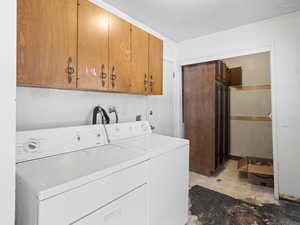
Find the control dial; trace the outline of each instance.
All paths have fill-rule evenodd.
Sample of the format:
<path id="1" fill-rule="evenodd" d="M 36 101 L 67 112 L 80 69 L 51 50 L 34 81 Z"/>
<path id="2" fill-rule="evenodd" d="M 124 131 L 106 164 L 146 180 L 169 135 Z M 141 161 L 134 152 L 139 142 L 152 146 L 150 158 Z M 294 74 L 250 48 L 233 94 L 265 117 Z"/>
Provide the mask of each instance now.
<path id="1" fill-rule="evenodd" d="M 28 142 L 24 143 L 23 148 L 25 152 L 33 153 L 38 151 L 38 150 L 40 146 L 40 142 L 37 140 L 29 140 Z"/>

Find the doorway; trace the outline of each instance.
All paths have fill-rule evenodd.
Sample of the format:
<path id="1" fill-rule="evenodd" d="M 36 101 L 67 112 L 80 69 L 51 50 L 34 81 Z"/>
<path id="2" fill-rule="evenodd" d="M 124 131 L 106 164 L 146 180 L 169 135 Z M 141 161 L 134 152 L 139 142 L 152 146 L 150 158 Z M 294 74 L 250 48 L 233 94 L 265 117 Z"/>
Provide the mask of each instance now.
<path id="1" fill-rule="evenodd" d="M 264 52 L 255 54 L 222 59 L 220 60 L 226 64 L 228 68 L 242 67 L 242 85 L 230 87 L 230 149 L 227 162 L 217 171 L 216 175 L 211 177 L 199 175 L 196 173 L 191 173 L 191 184 L 200 184 L 223 193 L 239 198 L 248 198 L 253 199 L 269 203 L 274 203 L 274 191 L 268 180 L 258 179 L 249 181 L 247 177 L 240 177 L 241 172 L 238 168 L 239 160 L 248 157 L 253 157 L 266 160 L 272 163 L 259 162 L 254 163 L 272 165 L 273 157 L 272 134 L 272 116 L 271 93 L 271 67 L 270 52 Z M 187 88 L 184 83 L 185 78 L 183 73 L 183 88 Z M 259 173 L 259 177 L 271 178 L 269 177 Z M 183 93 L 183 99 L 185 99 L 184 92 Z"/>

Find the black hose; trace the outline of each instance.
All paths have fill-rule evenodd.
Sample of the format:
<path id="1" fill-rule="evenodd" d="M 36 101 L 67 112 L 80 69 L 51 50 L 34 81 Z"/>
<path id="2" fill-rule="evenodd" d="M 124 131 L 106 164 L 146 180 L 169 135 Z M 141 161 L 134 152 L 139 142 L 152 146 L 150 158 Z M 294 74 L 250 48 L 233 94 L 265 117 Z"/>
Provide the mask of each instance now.
<path id="1" fill-rule="evenodd" d="M 110 119 L 108 115 L 105 110 L 101 107 L 100 106 L 96 106 L 93 111 L 92 125 L 93 124 L 97 124 L 97 116 L 99 112 L 101 116 L 101 120 L 102 124 L 108 124 L 110 123 Z"/>

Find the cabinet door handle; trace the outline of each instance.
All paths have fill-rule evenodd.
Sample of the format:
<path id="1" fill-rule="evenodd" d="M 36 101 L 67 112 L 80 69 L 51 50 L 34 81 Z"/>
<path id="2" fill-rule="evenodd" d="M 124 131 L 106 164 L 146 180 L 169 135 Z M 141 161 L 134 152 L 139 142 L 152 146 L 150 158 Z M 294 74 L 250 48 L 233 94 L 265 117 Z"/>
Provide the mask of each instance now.
<path id="1" fill-rule="evenodd" d="M 105 80 L 107 77 L 107 73 L 105 71 L 105 66 L 106 65 L 102 64 L 101 69 L 101 74 L 100 76 L 102 87 L 106 86 L 105 85 Z"/>
<path id="2" fill-rule="evenodd" d="M 144 77 L 144 90 L 147 91 L 148 87 L 147 74 L 145 74 Z"/>
<path id="3" fill-rule="evenodd" d="M 67 64 L 66 72 L 67 74 L 68 83 L 71 83 L 73 79 L 74 76 L 76 76 L 75 71 L 72 60 L 72 57 L 68 57 Z"/>
<path id="4" fill-rule="evenodd" d="M 116 87 L 115 86 L 115 82 L 117 78 L 116 68 L 114 65 L 112 68 L 111 78 L 112 84 L 112 88 Z"/>
<path id="5" fill-rule="evenodd" d="M 153 89 L 154 83 L 151 79 L 149 86 L 150 86 L 150 90 L 152 93 Z"/>

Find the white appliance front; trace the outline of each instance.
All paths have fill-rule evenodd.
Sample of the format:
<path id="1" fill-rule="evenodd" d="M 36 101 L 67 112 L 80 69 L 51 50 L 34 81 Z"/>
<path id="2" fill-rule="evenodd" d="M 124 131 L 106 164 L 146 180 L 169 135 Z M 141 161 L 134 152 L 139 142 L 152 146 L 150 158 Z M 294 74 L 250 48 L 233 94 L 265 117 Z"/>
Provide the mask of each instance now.
<path id="1" fill-rule="evenodd" d="M 120 221 L 128 221 L 128 224 L 139 224 L 146 225 L 147 203 L 147 196 L 145 192 L 148 182 L 148 157 L 144 150 L 133 148 L 126 148 L 106 144 L 106 137 L 102 126 L 98 125 L 30 131 L 17 133 L 17 147 L 16 151 L 18 161 L 17 165 L 16 220 L 16 225 L 52 225 L 87 224 L 92 225 L 99 218 L 97 225 L 121 225 Z M 137 221 L 133 213 L 137 208 L 142 218 Z"/>
<path id="2" fill-rule="evenodd" d="M 147 190 L 145 184 L 143 186 L 133 191 L 122 197 L 118 200 L 111 203 L 104 207 L 99 209 L 87 216 L 74 223 L 74 225 L 126 225 L 147 225 L 147 203 L 146 205 Z"/>

